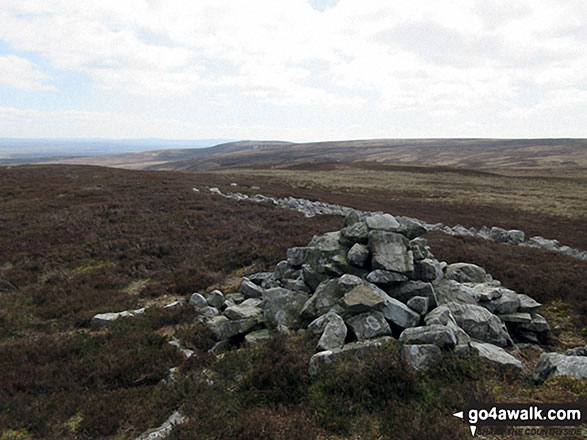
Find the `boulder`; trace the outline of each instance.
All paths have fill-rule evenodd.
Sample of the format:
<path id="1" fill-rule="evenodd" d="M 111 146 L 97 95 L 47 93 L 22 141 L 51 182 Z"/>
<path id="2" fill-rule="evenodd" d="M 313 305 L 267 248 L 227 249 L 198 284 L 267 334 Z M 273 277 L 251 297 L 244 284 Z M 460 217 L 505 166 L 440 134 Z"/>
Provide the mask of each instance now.
<path id="1" fill-rule="evenodd" d="M 519 329 L 540 333 L 543 332 L 550 332 L 550 327 L 548 323 L 544 317 L 538 314 L 533 314 L 531 323 L 523 323 L 518 326 Z"/>
<path id="2" fill-rule="evenodd" d="M 361 217 L 359 213 L 355 210 L 350 210 L 348 214 L 345 216 L 344 221 L 344 227 L 346 227 L 359 222 L 361 221 Z"/>
<path id="3" fill-rule="evenodd" d="M 400 226 L 399 222 L 395 218 L 395 217 L 389 214 L 373 214 L 365 217 L 365 223 L 369 230 L 378 230 L 392 232 L 396 232 L 399 230 Z"/>
<path id="4" fill-rule="evenodd" d="M 207 326 L 213 334 L 216 340 L 219 341 L 232 338 L 237 335 L 243 334 L 248 332 L 258 324 L 258 320 L 252 319 L 230 320 L 226 317 L 221 315 L 222 316 L 216 316 L 211 318 L 206 321 Z"/>
<path id="5" fill-rule="evenodd" d="M 424 318 L 425 323 L 429 326 L 434 325 L 442 325 L 446 326 L 451 324 L 455 326 L 457 325 L 455 320 L 450 309 L 446 305 L 442 305 L 435 308 L 428 313 Z"/>
<path id="6" fill-rule="evenodd" d="M 239 293 L 243 294 L 245 298 L 258 298 L 263 296 L 264 289 L 246 278 L 243 278 L 241 284 L 239 288 Z"/>
<path id="7" fill-rule="evenodd" d="M 411 277 L 412 279 L 424 281 L 433 281 L 442 279 L 443 275 L 443 271 L 441 267 L 440 262 L 434 259 L 426 258 L 426 259 L 415 261 L 415 269 L 413 274 Z"/>
<path id="8" fill-rule="evenodd" d="M 129 318 L 138 316 L 144 314 L 147 308 L 140 308 L 140 309 L 118 312 L 111 312 L 99 314 L 94 315 L 90 322 L 91 325 L 95 327 L 105 327 L 109 325 L 116 320 L 120 318 Z"/>
<path id="9" fill-rule="evenodd" d="M 341 295 L 341 296 L 347 293 L 356 287 L 365 283 L 363 281 L 360 277 L 350 274 L 346 274 L 337 279 L 337 287 Z"/>
<path id="10" fill-rule="evenodd" d="M 408 242 L 406 238 L 398 233 L 374 230 L 369 233 L 369 249 L 372 255 L 372 265 L 373 269 L 382 269 L 407 274 L 411 273 L 414 269 L 413 258 L 412 252 L 408 248 Z"/>
<path id="11" fill-rule="evenodd" d="M 429 306 L 432 308 L 436 307 L 438 302 L 435 290 L 432 284 L 420 281 L 409 281 L 393 287 L 387 291 L 390 296 L 404 303 L 406 303 L 412 298 L 416 296 L 421 296 L 429 299 Z"/>
<path id="12" fill-rule="evenodd" d="M 313 295 L 304 302 L 301 312 L 304 319 L 311 320 L 329 311 L 340 300 L 341 296 L 339 288 L 338 279 L 329 279 L 322 282 L 316 289 Z"/>
<path id="13" fill-rule="evenodd" d="M 344 295 L 341 301 L 341 305 L 349 315 L 381 309 L 385 303 L 385 294 L 383 291 L 383 295 L 378 291 L 367 285 L 359 285 Z"/>
<path id="14" fill-rule="evenodd" d="M 502 321 L 503 321 L 507 324 L 528 324 L 532 322 L 532 316 L 528 313 L 524 313 L 518 312 L 516 313 L 504 314 L 498 315 Z"/>
<path id="15" fill-rule="evenodd" d="M 385 303 L 385 305 L 382 311 L 386 319 L 399 328 L 405 328 L 417 326 L 420 320 L 420 315 L 401 302 L 393 298 L 389 298 Z"/>
<path id="16" fill-rule="evenodd" d="M 435 293 L 439 305 L 446 304 L 450 302 L 454 302 L 466 304 L 477 304 L 479 298 L 479 294 L 475 290 L 468 286 L 453 280 L 442 280 L 433 283 Z"/>
<path id="17" fill-rule="evenodd" d="M 454 329 L 443 325 L 428 325 L 426 326 L 407 328 L 402 332 L 399 338 L 400 341 L 406 344 L 435 344 L 442 348 L 451 349 L 457 344 L 457 337 Z"/>
<path id="18" fill-rule="evenodd" d="M 420 237 L 414 239 L 409 242 L 409 248 L 412 252 L 415 260 L 422 260 L 434 257 L 429 247 L 426 239 Z"/>
<path id="19" fill-rule="evenodd" d="M 343 319 L 337 314 L 333 313 L 329 318 L 317 345 L 318 352 L 319 351 L 329 350 L 342 347 L 344 344 L 347 334 L 347 327 Z"/>
<path id="20" fill-rule="evenodd" d="M 199 293 L 193 293 L 190 298 L 189 303 L 190 304 L 194 306 L 195 308 L 200 309 L 208 306 L 208 304 L 204 296 Z"/>
<path id="21" fill-rule="evenodd" d="M 515 292 L 504 288 L 500 288 L 501 295 L 497 298 L 490 301 L 482 304 L 485 307 L 491 312 L 497 314 L 509 314 L 514 313 L 518 311 L 520 306 L 520 300 L 519 295 Z"/>
<path id="22" fill-rule="evenodd" d="M 568 356 L 557 353 L 544 353 L 540 355 L 534 374 L 534 380 L 538 383 L 542 383 L 552 376 L 570 376 L 580 380 L 584 380 L 587 379 L 587 357 L 583 356 Z"/>
<path id="23" fill-rule="evenodd" d="M 566 356 L 587 356 L 587 344 L 586 346 L 580 347 L 576 347 L 572 349 L 567 350 L 565 353 Z"/>
<path id="24" fill-rule="evenodd" d="M 315 319 L 308 325 L 308 329 L 315 335 L 321 335 L 329 321 L 334 318 L 335 315 L 338 316 L 335 311 L 330 311 L 322 315 Z"/>
<path id="25" fill-rule="evenodd" d="M 482 283 L 486 281 L 486 271 L 482 268 L 476 265 L 469 263 L 454 263 L 447 266 L 445 273 L 445 279 L 453 280 L 462 283 L 468 282 L 473 283 Z"/>
<path id="26" fill-rule="evenodd" d="M 247 278 L 252 282 L 260 286 L 263 282 L 264 281 L 272 275 L 272 272 L 260 272 L 249 275 Z"/>
<path id="27" fill-rule="evenodd" d="M 306 264 L 302 266 L 302 279 L 305 283 L 305 284 L 309 286 L 312 292 L 316 289 L 320 283 L 330 278 L 329 275 L 319 272 L 311 267 L 310 265 Z"/>
<path id="28" fill-rule="evenodd" d="M 386 344 L 390 343 L 393 338 L 385 336 L 377 339 L 347 344 L 340 348 L 319 352 L 312 356 L 309 363 L 309 371 L 310 375 L 317 375 L 322 369 L 322 368 L 333 363 L 354 358 L 360 358 L 374 352 Z"/>
<path id="29" fill-rule="evenodd" d="M 421 236 L 427 232 L 427 228 L 413 219 L 408 217 L 396 217 L 396 219 L 400 224 L 399 232 L 406 237 L 411 240 Z"/>
<path id="30" fill-rule="evenodd" d="M 524 312 L 532 313 L 538 310 L 542 305 L 527 295 L 523 294 L 518 294 L 518 298 L 520 302 L 519 311 Z"/>
<path id="31" fill-rule="evenodd" d="M 492 301 L 497 299 L 501 297 L 503 288 L 492 283 L 481 283 L 479 284 L 474 284 L 470 286 L 476 294 L 476 298 L 480 303 Z"/>
<path id="32" fill-rule="evenodd" d="M 391 335 L 391 329 L 384 316 L 381 312 L 372 311 L 364 313 L 354 316 L 347 321 L 358 341 L 363 341 L 369 339 L 373 339 L 382 336 Z"/>
<path id="33" fill-rule="evenodd" d="M 429 306 L 429 300 L 427 297 L 417 296 L 412 298 L 407 302 L 407 306 L 413 310 L 421 315 L 425 315 L 427 313 Z"/>
<path id="34" fill-rule="evenodd" d="M 359 243 L 355 243 L 350 249 L 347 254 L 347 261 L 352 264 L 358 267 L 363 267 L 367 261 L 369 256 L 369 251 L 367 247 Z"/>
<path id="35" fill-rule="evenodd" d="M 235 320 L 252 319 L 260 323 L 263 319 L 263 310 L 258 307 L 248 305 L 242 304 L 236 305 L 229 307 L 224 311 L 224 315 L 230 319 Z"/>
<path id="36" fill-rule="evenodd" d="M 243 302 L 245 300 L 245 296 L 241 293 L 230 293 L 232 294 L 228 294 L 224 297 L 226 302 L 230 301 L 235 304 L 239 304 Z"/>
<path id="37" fill-rule="evenodd" d="M 267 324 L 270 328 L 276 328 L 281 325 L 291 328 L 299 328 L 301 324 L 301 314 L 302 308 L 309 297 L 304 292 L 296 292 L 281 288 L 272 288 L 265 291 L 263 295 L 264 309 L 264 317 Z"/>
<path id="38" fill-rule="evenodd" d="M 523 368 L 523 363 L 511 355 L 501 348 L 492 344 L 473 341 L 471 341 L 470 345 L 473 353 L 478 355 L 482 359 L 497 366 L 521 371 Z"/>
<path id="39" fill-rule="evenodd" d="M 369 230 L 367 226 L 364 222 L 359 222 L 347 227 L 346 227 L 341 230 L 341 235 L 343 238 L 343 243 L 351 245 L 355 243 L 367 243 L 368 238 Z"/>
<path id="40" fill-rule="evenodd" d="M 418 344 L 416 345 L 404 345 L 402 348 L 402 354 L 410 365 L 417 371 L 425 371 L 439 363 L 442 358 L 441 350 L 436 344 Z"/>
<path id="41" fill-rule="evenodd" d="M 207 298 L 206 299 L 207 302 L 209 306 L 219 309 L 224 305 L 225 299 L 223 294 L 220 290 L 216 289 L 209 293 Z"/>
<path id="42" fill-rule="evenodd" d="M 255 331 L 250 333 L 245 336 L 245 344 L 251 347 L 262 345 L 272 339 L 273 336 L 270 330 L 266 329 Z"/>
<path id="43" fill-rule="evenodd" d="M 470 336 L 483 342 L 487 342 L 502 347 L 508 346 L 512 344 L 511 338 L 504 323 L 496 316 L 483 307 L 470 304 L 461 304 L 453 302 L 445 304 L 450 310 L 457 324 Z"/>
<path id="44" fill-rule="evenodd" d="M 408 279 L 405 275 L 395 272 L 379 269 L 377 269 L 370 272 L 366 277 L 367 281 L 375 284 L 384 285 L 392 285 L 401 283 L 407 281 Z"/>

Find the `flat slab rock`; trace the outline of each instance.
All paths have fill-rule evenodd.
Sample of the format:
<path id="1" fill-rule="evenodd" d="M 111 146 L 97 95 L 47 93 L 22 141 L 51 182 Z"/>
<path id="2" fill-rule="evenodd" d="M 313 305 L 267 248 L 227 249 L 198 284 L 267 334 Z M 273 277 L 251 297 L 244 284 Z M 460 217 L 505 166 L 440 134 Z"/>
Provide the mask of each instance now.
<path id="1" fill-rule="evenodd" d="M 587 356 L 569 356 L 557 353 L 542 353 L 538 360 L 534 376 L 534 380 L 539 383 L 543 382 L 552 376 L 560 376 L 565 375 L 573 377 L 577 379 L 583 380 L 587 379 Z"/>
<path id="2" fill-rule="evenodd" d="M 523 363 L 511 355 L 501 348 L 491 344 L 471 341 L 470 345 L 473 353 L 475 353 L 482 359 L 500 367 L 510 368 L 521 371 L 523 368 Z"/>
<path id="3" fill-rule="evenodd" d="M 359 358 L 375 351 L 385 344 L 389 343 L 393 339 L 388 336 L 384 336 L 384 337 L 363 342 L 358 342 L 347 344 L 340 348 L 319 352 L 312 356 L 309 363 L 309 375 L 317 375 L 323 367 L 331 364 L 337 362 L 355 357 Z"/>
<path id="4" fill-rule="evenodd" d="M 187 417 L 182 414 L 178 411 L 176 411 L 161 425 L 158 427 L 147 431 L 138 436 L 135 440 L 161 440 L 167 438 L 171 433 L 171 432 L 176 425 L 184 424 L 188 421 Z"/>

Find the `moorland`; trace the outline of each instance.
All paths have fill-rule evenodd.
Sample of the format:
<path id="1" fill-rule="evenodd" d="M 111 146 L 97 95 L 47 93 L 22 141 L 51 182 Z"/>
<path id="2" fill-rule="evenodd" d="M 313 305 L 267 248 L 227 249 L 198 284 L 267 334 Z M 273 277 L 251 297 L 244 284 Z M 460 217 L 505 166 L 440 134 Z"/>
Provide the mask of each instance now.
<path id="1" fill-rule="evenodd" d="M 587 179 L 575 147 L 572 159 L 562 158 L 556 166 L 480 167 L 465 163 L 399 164 L 360 161 L 310 160 L 249 163 L 194 170 L 182 165 L 180 170 L 129 170 L 87 165 L 34 165 L 0 167 L 0 439 L 127 439 L 159 424 L 180 407 L 191 420 L 173 431 L 169 439 L 295 439 L 464 438 L 469 428 L 450 416 L 474 395 L 487 401 L 528 402 L 566 402 L 587 400 L 587 384 L 567 377 L 552 378 L 538 386 L 530 377 L 540 351 L 530 346 L 518 352 L 528 374 L 515 376 L 490 366 L 446 356 L 441 365 L 422 374 L 408 369 L 395 344 L 366 360 L 341 363 L 312 379 L 306 370 L 316 342 L 309 335 L 279 336 L 263 347 L 229 352 L 219 359 L 207 352 L 213 342 L 205 327 L 193 321 L 197 314 L 190 305 L 167 309 L 162 306 L 197 291 L 205 293 L 217 288 L 227 293 L 234 292 L 242 275 L 273 269 L 289 247 L 305 245 L 314 234 L 340 229 L 343 219 L 338 216 L 309 217 L 270 205 L 229 200 L 210 193 L 207 188 L 280 196 L 294 196 L 420 218 L 427 221 L 478 227 L 483 225 L 522 229 L 529 235 L 541 235 L 581 249 L 587 249 Z M 507 287 L 529 295 L 544 304 L 542 311 L 554 331 L 546 351 L 560 351 L 587 343 L 587 262 L 545 250 L 505 245 L 476 238 L 450 236 L 437 232 L 425 235 L 437 259 L 452 262 L 466 261 L 481 265 Z M 96 313 L 138 308 L 149 305 L 146 315 L 130 320 L 120 319 L 106 329 L 94 329 L 89 322 Z M 196 354 L 186 361 L 168 341 L 173 335 Z M 180 376 L 174 384 L 165 383 L 169 368 L 180 366 Z M 202 378 L 214 374 L 213 387 Z"/>

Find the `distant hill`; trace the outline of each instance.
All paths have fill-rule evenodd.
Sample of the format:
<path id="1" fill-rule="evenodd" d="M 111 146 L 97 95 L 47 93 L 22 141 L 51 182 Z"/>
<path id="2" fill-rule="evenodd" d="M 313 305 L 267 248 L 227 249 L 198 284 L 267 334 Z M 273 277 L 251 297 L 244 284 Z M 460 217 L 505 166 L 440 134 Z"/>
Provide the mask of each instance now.
<path id="1" fill-rule="evenodd" d="M 87 158 L 53 160 L 52 163 L 86 164 L 139 169 L 172 170 L 194 170 L 224 167 L 242 167 L 329 162 L 369 162 L 471 168 L 486 168 L 587 167 L 587 139 L 382 139 L 297 143 L 274 141 L 245 141 L 225 143 L 208 148 L 162 150 Z"/>

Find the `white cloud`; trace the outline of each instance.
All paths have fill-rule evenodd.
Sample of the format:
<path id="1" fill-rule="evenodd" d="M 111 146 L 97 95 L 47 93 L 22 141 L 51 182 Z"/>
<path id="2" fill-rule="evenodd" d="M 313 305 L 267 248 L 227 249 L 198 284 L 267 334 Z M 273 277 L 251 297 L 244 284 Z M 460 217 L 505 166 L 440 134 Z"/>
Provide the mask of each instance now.
<path id="1" fill-rule="evenodd" d="M 587 75 L 587 9 L 583 0 L 512 0 L 506 4 L 497 0 L 371 0 L 365 3 L 354 0 L 327 1 L 293 0 L 278 2 L 271 0 L 199 0 L 193 3 L 180 0 L 0 0 L 0 38 L 16 50 L 36 53 L 56 68 L 86 74 L 98 88 L 118 93 L 158 98 L 205 96 L 212 102 L 242 103 L 252 99 L 267 106 L 263 119 L 276 108 L 292 107 L 313 111 L 337 107 L 359 119 L 368 114 L 374 119 L 382 113 L 394 116 L 416 113 L 437 117 L 439 127 L 457 117 L 477 118 L 468 126 L 483 127 L 482 118 L 493 119 L 498 108 L 502 116 L 518 114 L 528 108 L 575 110 L 584 104 Z M 6 75 L 11 86 L 39 90 L 51 88 L 49 80 L 37 67 L 20 58 L 21 70 L 29 73 Z M 352 116 L 330 120 L 339 125 Z M 573 99 L 561 99 L 572 91 Z"/>
<path id="2" fill-rule="evenodd" d="M 0 55 L 0 85 L 4 85 L 15 88 L 30 91 L 36 91 L 55 90 L 55 87 L 49 83 L 51 78 L 40 70 L 39 67 L 32 63 L 28 60 L 14 55 Z"/>

